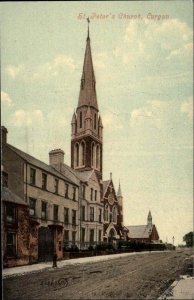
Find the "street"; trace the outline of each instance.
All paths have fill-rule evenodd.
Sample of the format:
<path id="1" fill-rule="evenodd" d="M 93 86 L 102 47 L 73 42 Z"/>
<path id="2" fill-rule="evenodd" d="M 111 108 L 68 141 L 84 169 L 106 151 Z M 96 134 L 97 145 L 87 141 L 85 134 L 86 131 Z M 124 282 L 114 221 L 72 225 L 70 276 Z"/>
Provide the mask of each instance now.
<path id="1" fill-rule="evenodd" d="M 132 256 L 127 256 L 122 258 L 92 263 L 87 263 L 76 265 L 68 265 L 59 269 L 49 269 L 36 273 L 13 277 L 4 279 L 3 283 L 4 299 L 157 299 L 172 282 L 181 274 L 187 274 L 192 262 L 191 256 L 192 252 L 188 250 L 182 250 L 167 252 L 152 252 L 141 255 L 136 254 Z"/>

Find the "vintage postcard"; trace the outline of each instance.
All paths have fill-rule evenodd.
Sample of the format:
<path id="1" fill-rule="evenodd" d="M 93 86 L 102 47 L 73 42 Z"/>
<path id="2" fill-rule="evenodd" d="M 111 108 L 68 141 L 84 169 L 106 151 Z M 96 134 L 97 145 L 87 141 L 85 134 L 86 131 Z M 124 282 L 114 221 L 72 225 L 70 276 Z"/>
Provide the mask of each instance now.
<path id="1" fill-rule="evenodd" d="M 193 42 L 193 5 L 190 0 L 180 1 L 86 1 L 4 2 L 0 3 L 1 27 L 1 106 L 2 112 L 1 135 L 1 179 L 3 299 L 149 299 L 192 299 L 194 283 L 192 257 L 193 235 Z"/>

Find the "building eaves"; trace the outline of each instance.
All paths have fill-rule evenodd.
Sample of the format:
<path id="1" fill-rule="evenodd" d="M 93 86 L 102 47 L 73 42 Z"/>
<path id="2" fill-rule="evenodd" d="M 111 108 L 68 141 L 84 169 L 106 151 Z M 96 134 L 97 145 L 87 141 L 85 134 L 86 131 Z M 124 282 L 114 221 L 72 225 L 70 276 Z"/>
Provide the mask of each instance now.
<path id="1" fill-rule="evenodd" d="M 14 203 L 19 205 L 23 205 L 28 206 L 26 202 L 21 198 L 14 193 L 8 188 L 6 187 L 2 187 L 1 196 L 2 201 Z"/>

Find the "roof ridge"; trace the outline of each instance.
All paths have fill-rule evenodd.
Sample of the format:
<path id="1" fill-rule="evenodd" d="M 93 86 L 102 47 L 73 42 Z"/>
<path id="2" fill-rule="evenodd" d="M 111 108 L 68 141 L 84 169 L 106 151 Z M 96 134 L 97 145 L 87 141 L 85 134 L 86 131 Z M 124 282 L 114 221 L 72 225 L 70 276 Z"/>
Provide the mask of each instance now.
<path id="1" fill-rule="evenodd" d="M 26 161 L 30 161 L 30 159 L 32 159 L 39 163 L 43 165 L 42 167 L 40 166 L 36 166 L 42 169 L 46 168 L 51 169 L 46 171 L 48 172 L 55 173 L 56 177 L 57 175 L 71 184 L 78 185 L 75 183 L 70 179 L 64 175 L 51 165 L 47 164 L 39 159 L 38 159 L 31 155 L 25 152 L 24 151 L 17 148 L 16 147 L 9 144 L 6 145 L 10 148 L 10 149 L 14 151 L 21 157 Z M 32 162 L 28 162 L 31 163 L 33 165 L 35 164 Z"/>

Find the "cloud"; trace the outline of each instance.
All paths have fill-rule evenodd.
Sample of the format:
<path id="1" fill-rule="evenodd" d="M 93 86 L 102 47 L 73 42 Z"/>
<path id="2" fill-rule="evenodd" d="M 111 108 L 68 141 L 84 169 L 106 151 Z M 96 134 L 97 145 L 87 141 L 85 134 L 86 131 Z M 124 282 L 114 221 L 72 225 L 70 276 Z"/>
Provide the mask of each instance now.
<path id="1" fill-rule="evenodd" d="M 151 123 L 151 124 L 159 128 L 160 127 L 162 126 L 162 123 L 165 112 L 166 113 L 170 103 L 158 100 L 154 100 L 152 101 L 147 101 L 147 105 L 146 105 L 143 107 L 135 109 L 130 113 L 130 123 L 131 127 L 134 127 L 138 125 L 143 125 L 148 119 Z"/>
<path id="2" fill-rule="evenodd" d="M 105 112 L 107 113 L 102 114 L 103 125 L 105 129 L 106 126 L 106 129 L 110 129 L 111 131 L 119 129 L 122 129 L 123 127 L 123 125 L 121 121 L 117 115 L 109 112 Z"/>
<path id="3" fill-rule="evenodd" d="M 94 67 L 99 69 L 103 69 L 105 68 L 108 57 L 108 53 L 104 51 L 104 52 L 95 53 L 95 51 L 93 55 L 94 58 L 93 62 L 94 60 Z"/>
<path id="4" fill-rule="evenodd" d="M 9 95 L 9 94 L 3 91 L 1 91 L 1 102 L 8 106 L 11 106 L 12 104 L 12 100 Z"/>
<path id="5" fill-rule="evenodd" d="M 26 64 L 16 65 L 10 65 L 6 66 L 5 70 L 8 75 L 14 80 L 14 79 L 19 78 L 25 81 L 27 80 L 38 81 L 38 80 L 48 78 L 48 76 L 52 77 L 56 77 L 62 74 L 61 73 L 61 72 L 68 71 L 74 71 L 77 66 L 77 65 L 72 57 L 62 54 L 58 54 L 49 62 L 35 66 L 31 66 Z"/>
<path id="6" fill-rule="evenodd" d="M 136 20 L 131 20 L 126 28 L 125 33 L 123 37 L 123 41 L 122 46 L 114 50 L 114 56 L 121 56 L 123 64 L 134 64 L 137 62 L 151 62 L 154 66 L 165 59 L 170 59 L 175 57 L 179 59 L 185 59 L 183 55 L 191 57 L 192 53 L 192 30 L 186 23 L 181 21 L 177 19 L 172 19 L 164 20 L 160 22 L 151 22 L 145 19 L 141 21 L 141 23 Z"/>
<path id="7" fill-rule="evenodd" d="M 186 101 L 185 101 L 182 103 L 180 108 L 181 112 L 185 113 L 191 121 L 193 118 L 193 104 L 192 97 L 191 97 Z"/>
<path id="8" fill-rule="evenodd" d="M 11 117 L 11 124 L 17 127 L 28 126 L 34 124 L 38 124 L 43 122 L 43 115 L 41 110 L 35 110 L 31 112 L 25 111 L 21 109 L 14 112 L 14 113 Z"/>
<path id="9" fill-rule="evenodd" d="M 6 72 L 13 80 L 17 78 L 15 77 L 17 77 L 22 74 L 24 70 L 24 66 L 22 65 L 15 66 L 13 65 L 10 65 L 6 66 L 5 70 Z"/>

